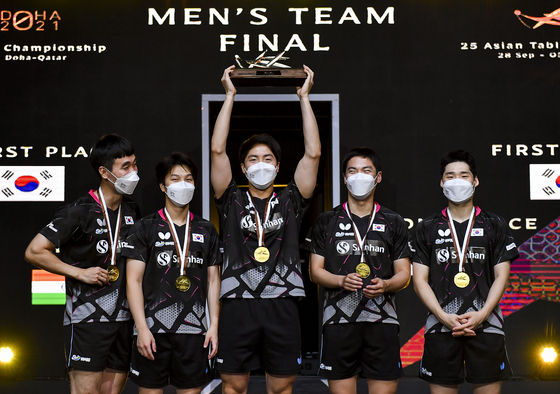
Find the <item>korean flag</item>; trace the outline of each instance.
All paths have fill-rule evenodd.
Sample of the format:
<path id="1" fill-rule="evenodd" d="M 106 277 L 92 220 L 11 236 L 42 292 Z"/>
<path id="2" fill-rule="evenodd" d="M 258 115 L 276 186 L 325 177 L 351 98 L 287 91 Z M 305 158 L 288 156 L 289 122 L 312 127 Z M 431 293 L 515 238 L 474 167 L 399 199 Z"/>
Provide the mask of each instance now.
<path id="1" fill-rule="evenodd" d="M 65 170 L 65 166 L 0 166 L 0 202 L 11 201 L 64 201 Z"/>
<path id="2" fill-rule="evenodd" d="M 560 164 L 530 164 L 530 200 L 560 200 Z"/>

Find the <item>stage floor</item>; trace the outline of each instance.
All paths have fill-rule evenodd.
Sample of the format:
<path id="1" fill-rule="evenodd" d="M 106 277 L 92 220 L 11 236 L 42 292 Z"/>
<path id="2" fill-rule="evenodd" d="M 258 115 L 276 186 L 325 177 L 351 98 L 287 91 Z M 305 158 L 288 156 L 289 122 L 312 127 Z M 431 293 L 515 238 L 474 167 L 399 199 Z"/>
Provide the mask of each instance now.
<path id="1" fill-rule="evenodd" d="M 67 380 L 33 380 L 31 381 L 0 381 L 0 393 L 5 394 L 60 394 L 69 393 L 69 385 Z M 526 394 L 530 393 L 547 394 L 560 394 L 560 381 L 541 381 L 518 378 L 514 378 L 504 383 L 502 394 Z M 305 376 L 298 376 L 293 390 L 294 394 L 329 394 L 328 388 L 319 377 Z M 417 378 L 406 377 L 399 380 L 398 394 L 429 394 L 429 389 L 427 383 Z M 266 393 L 264 375 L 251 377 L 248 394 L 255 394 Z M 221 394 L 221 385 L 218 379 L 202 392 L 208 394 Z M 133 382 L 128 382 L 122 394 L 138 394 L 138 388 Z M 358 394 L 367 394 L 367 384 L 365 379 L 358 379 Z M 468 384 L 462 384 L 458 393 L 463 394 L 472 393 L 472 386 Z M 175 393 L 174 387 L 169 386 L 164 390 L 164 394 Z"/>

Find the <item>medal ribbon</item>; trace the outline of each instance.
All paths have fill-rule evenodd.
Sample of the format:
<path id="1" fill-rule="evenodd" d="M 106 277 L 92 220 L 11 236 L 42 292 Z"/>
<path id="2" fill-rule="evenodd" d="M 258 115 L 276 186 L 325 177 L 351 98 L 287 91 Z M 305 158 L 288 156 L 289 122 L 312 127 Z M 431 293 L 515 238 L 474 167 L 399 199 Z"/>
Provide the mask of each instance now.
<path id="1" fill-rule="evenodd" d="M 465 234 L 462 248 L 458 245 L 457 238 L 457 234 L 449 208 L 447 212 L 449 219 L 449 224 L 451 228 L 452 232 L 452 237 L 455 248 L 458 254 L 459 264 L 459 272 L 465 272 L 463 265 L 466 255 L 468 245 L 470 241 L 471 232 L 474 225 L 474 219 L 475 209 L 473 206 Z"/>
<path id="2" fill-rule="evenodd" d="M 264 246 L 264 242 L 265 234 L 264 227 L 257 209 L 253 202 L 252 198 L 249 192 L 246 192 L 249 200 L 249 206 L 254 208 L 255 213 L 256 233 L 258 240 L 258 247 Z M 276 193 L 274 193 L 266 200 L 265 215 L 265 219 L 264 223 L 265 225 L 268 221 L 270 213 L 270 208 L 272 197 L 276 197 Z"/>
<path id="3" fill-rule="evenodd" d="M 103 209 L 103 214 L 106 222 L 106 226 L 108 230 L 111 258 L 111 265 L 116 265 L 116 261 L 117 245 L 120 233 L 121 221 L 121 204 L 119 204 L 119 208 L 117 214 L 118 218 L 115 229 L 115 237 L 113 237 L 113 233 L 111 228 L 109 214 L 108 214 L 106 202 L 101 188 L 99 188 L 99 195 L 102 203 Z"/>
<path id="4" fill-rule="evenodd" d="M 365 259 L 363 247 L 367 235 L 371 228 L 376 214 L 377 208 L 377 203 L 374 203 L 370 217 L 369 223 L 365 235 L 361 237 L 359 230 L 352 218 L 350 210 L 347 202 L 343 204 L 344 209 L 352 223 L 354 231 L 354 235 L 361 252 L 361 262 L 364 263 Z"/>
<path id="5" fill-rule="evenodd" d="M 187 218 L 185 234 L 184 242 L 182 249 L 181 247 L 175 226 L 166 208 L 164 210 L 170 228 L 171 228 L 176 250 L 180 260 L 180 276 L 184 275 L 184 270 L 186 259 L 190 245 L 190 234 L 191 230 L 190 211 L 187 212 Z"/>

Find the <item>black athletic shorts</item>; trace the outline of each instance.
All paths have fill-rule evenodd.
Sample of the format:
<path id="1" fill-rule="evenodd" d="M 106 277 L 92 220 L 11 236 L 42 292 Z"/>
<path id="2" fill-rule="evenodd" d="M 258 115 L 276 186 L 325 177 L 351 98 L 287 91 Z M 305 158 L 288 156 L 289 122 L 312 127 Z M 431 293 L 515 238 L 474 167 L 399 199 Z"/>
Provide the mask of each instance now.
<path id="1" fill-rule="evenodd" d="M 102 371 L 108 368 L 119 371 L 128 372 L 130 367 L 130 357 L 132 342 L 132 321 L 124 322 L 82 323 L 64 326 L 64 335 L 65 351 L 67 362 L 67 368 L 73 369 L 96 372 Z"/>
<path id="2" fill-rule="evenodd" d="M 358 374 L 366 378 L 378 380 L 395 380 L 403 375 L 402 365 L 400 357 L 399 326 L 395 324 L 361 322 L 354 323 L 326 324 L 323 329 L 321 360 L 319 374 L 329 379 L 336 380 L 350 378 Z"/>
<path id="3" fill-rule="evenodd" d="M 298 309 L 296 300 L 290 297 L 273 299 L 229 299 L 223 300 L 220 318 L 218 354 L 216 360 L 216 369 L 223 372 L 244 373 L 260 368 L 271 374 L 278 375 L 295 375 L 301 370 L 301 341 Z"/>
<path id="4" fill-rule="evenodd" d="M 157 351 L 153 353 L 155 360 L 150 360 L 139 354 L 137 346 L 137 336 L 134 336 L 131 364 L 129 378 L 140 387 L 156 389 L 165 387 L 170 384 L 179 389 L 187 389 L 205 386 L 212 380 L 208 358 L 209 348 L 203 348 L 205 336 L 192 334 L 154 334 Z"/>
<path id="5" fill-rule="evenodd" d="M 424 353 L 420 365 L 420 377 L 429 382 L 444 385 L 456 385 L 465 382 L 480 384 L 491 383 L 504 380 L 513 375 L 509 362 L 505 345 L 505 339 L 504 335 L 477 332 L 475 337 L 453 337 L 451 333 L 433 333 L 425 335 Z"/>

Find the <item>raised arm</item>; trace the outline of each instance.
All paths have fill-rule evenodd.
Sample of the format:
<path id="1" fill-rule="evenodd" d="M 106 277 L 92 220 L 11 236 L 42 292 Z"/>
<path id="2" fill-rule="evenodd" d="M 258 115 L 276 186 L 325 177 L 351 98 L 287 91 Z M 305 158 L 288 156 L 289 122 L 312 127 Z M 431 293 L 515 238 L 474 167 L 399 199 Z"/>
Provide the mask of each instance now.
<path id="1" fill-rule="evenodd" d="M 41 234 L 37 234 L 28 246 L 25 252 L 25 259 L 30 263 L 40 268 L 50 272 L 72 278 L 88 284 L 96 284 L 102 286 L 108 283 L 108 275 L 107 271 L 100 267 L 93 267 L 84 269 L 67 264 L 60 260 L 53 252 L 55 246 L 51 241 Z"/>
<path id="2" fill-rule="evenodd" d="M 303 121 L 303 131 L 305 152 L 296 169 L 294 179 L 299 190 L 304 198 L 309 198 L 312 196 L 316 183 L 321 151 L 321 146 L 318 127 L 310 102 L 309 93 L 313 85 L 313 73 L 311 69 L 304 65 L 304 70 L 307 74 L 307 78 L 303 86 L 297 89 L 297 94 L 300 99 Z"/>
<path id="3" fill-rule="evenodd" d="M 236 90 L 230 78 L 230 73 L 234 70 L 235 66 L 229 66 L 224 72 L 221 81 L 226 93 L 226 97 L 216 121 L 215 124 L 211 141 L 211 182 L 216 197 L 220 198 L 229 184 L 232 178 L 231 166 L 230 161 L 226 153 L 227 140 L 229 132 L 230 121 Z"/>

